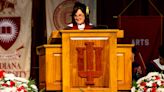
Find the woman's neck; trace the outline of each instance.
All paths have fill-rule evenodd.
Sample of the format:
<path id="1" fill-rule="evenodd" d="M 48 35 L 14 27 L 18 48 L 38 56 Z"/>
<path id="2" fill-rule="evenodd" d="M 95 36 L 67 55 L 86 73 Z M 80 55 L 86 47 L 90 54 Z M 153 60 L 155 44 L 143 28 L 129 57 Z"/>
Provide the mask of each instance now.
<path id="1" fill-rule="evenodd" d="M 79 25 L 84 25 L 86 23 L 82 23 L 80 24 L 76 24 Z"/>

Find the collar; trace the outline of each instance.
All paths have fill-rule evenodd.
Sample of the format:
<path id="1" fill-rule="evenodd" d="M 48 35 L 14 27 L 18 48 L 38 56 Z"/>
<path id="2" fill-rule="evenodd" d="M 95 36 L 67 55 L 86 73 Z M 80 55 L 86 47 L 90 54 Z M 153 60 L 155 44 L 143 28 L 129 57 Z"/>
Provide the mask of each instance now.
<path id="1" fill-rule="evenodd" d="M 77 26 L 79 30 L 84 30 L 85 26 L 85 24 L 78 24 Z"/>
<path id="2" fill-rule="evenodd" d="M 87 25 L 83 24 L 77 25 L 73 25 L 72 23 L 67 26 L 71 27 L 73 29 L 83 30 L 88 29 L 92 29 L 92 27 L 93 29 L 92 24 Z"/>

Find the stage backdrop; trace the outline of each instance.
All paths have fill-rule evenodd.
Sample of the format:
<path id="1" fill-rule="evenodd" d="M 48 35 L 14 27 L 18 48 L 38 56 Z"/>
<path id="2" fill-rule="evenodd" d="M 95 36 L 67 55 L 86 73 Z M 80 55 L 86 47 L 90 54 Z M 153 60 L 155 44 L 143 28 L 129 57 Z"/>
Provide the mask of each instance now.
<path id="1" fill-rule="evenodd" d="M 46 20 L 47 26 L 46 24 L 47 28 L 47 40 L 50 36 L 51 32 L 55 30 L 59 30 L 64 28 L 68 25 L 67 24 L 71 22 L 71 15 L 74 4 L 77 1 L 79 1 L 85 4 L 89 7 L 90 11 L 91 11 L 90 18 L 91 24 L 92 22 L 95 26 L 96 24 L 96 9 L 97 5 L 96 7 L 97 0 L 46 0 Z"/>
<path id="2" fill-rule="evenodd" d="M 0 0 L 0 69 L 5 71 L 8 72 L 14 73 L 15 75 L 20 77 L 29 78 L 30 74 L 30 70 L 31 54 L 31 22 L 32 0 Z"/>
<path id="3" fill-rule="evenodd" d="M 146 64 L 152 60 L 153 59 L 158 58 L 158 47 L 161 45 L 162 41 L 162 27 L 163 17 L 157 16 L 120 16 L 119 19 L 119 28 L 124 30 L 124 38 L 119 40 L 119 43 L 130 43 L 135 44 L 135 48 L 136 47 L 138 52 L 140 56 L 139 57 L 140 60 L 138 60 L 141 65 L 143 66 L 142 61 Z"/>

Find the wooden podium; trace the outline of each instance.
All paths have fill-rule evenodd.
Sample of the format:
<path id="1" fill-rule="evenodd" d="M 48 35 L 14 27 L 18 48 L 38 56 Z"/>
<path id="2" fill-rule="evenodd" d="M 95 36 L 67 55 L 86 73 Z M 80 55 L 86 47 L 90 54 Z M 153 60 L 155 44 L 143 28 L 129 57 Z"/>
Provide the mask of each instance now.
<path id="1" fill-rule="evenodd" d="M 131 50 L 132 44 L 117 44 L 117 38 L 122 38 L 123 36 L 123 30 L 113 29 L 110 29 L 106 30 L 85 30 L 81 31 L 77 30 L 60 30 L 60 31 L 62 35 L 62 44 L 58 45 L 52 45 L 48 44 L 37 47 L 37 51 L 39 56 L 40 69 L 39 74 L 40 78 L 39 79 L 39 88 L 47 87 L 46 88 L 46 90 L 61 90 L 64 92 L 116 92 L 119 90 L 130 90 L 132 81 L 132 71 L 131 73 L 132 67 L 132 55 Z M 51 36 L 55 39 L 53 35 Z M 51 33 L 54 34 L 56 33 Z"/>

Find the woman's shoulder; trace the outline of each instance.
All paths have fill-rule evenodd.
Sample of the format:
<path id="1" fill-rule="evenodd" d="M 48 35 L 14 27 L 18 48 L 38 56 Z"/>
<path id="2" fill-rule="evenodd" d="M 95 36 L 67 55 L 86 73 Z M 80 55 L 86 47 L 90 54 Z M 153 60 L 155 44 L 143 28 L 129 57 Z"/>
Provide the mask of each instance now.
<path id="1" fill-rule="evenodd" d="M 73 27 L 73 23 L 70 23 L 66 26 L 69 27 Z"/>
<path id="2" fill-rule="evenodd" d="M 68 23 L 70 24 L 67 24 L 65 28 L 62 29 L 66 30 L 71 30 L 73 26 L 73 23 Z"/>

